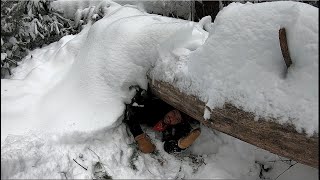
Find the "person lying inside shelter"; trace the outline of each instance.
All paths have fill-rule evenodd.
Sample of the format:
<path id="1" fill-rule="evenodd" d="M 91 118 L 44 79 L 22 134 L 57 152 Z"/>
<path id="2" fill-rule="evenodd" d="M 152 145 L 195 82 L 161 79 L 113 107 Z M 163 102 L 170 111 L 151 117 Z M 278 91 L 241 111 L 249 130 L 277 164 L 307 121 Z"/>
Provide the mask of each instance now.
<path id="1" fill-rule="evenodd" d="M 147 134 L 142 131 L 140 124 L 144 124 L 151 127 L 155 131 L 162 132 L 162 140 L 164 143 L 164 150 L 169 153 L 181 152 L 193 144 L 193 143 L 199 136 L 201 132 L 199 126 L 200 123 L 198 121 L 194 120 L 185 114 L 175 109 L 169 105 L 160 100 L 159 98 L 155 97 L 148 91 L 138 88 L 137 92 L 130 104 L 126 104 L 126 109 L 124 122 L 126 123 L 130 130 L 135 140 L 138 145 L 140 151 L 144 153 L 150 153 L 154 152 L 156 147 L 151 141 Z M 192 128 L 191 124 L 192 126 L 196 125 L 196 128 Z"/>

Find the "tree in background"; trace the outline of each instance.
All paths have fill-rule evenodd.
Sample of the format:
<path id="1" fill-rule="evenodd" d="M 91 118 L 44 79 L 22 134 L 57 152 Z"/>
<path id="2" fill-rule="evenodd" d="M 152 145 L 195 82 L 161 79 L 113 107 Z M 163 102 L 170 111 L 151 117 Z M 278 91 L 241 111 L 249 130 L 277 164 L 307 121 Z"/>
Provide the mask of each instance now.
<path id="1" fill-rule="evenodd" d="M 1 73 L 1 78 L 8 77 L 11 73 L 11 68 L 17 66 L 19 61 L 27 55 L 28 51 L 56 41 L 68 34 L 73 34 L 78 32 L 76 28 L 73 28 L 71 20 L 65 18 L 50 8 L 50 1 L 43 0 L 33 1 L 13 1 L 10 0 L 6 1 L 1 1 Z"/>

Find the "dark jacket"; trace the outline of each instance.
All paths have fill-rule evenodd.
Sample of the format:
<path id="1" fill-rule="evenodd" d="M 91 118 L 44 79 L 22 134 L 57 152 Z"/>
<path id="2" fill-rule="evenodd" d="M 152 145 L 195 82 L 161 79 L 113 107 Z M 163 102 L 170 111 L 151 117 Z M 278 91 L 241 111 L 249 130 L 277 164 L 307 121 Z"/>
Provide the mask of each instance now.
<path id="1" fill-rule="evenodd" d="M 150 91 L 146 91 L 139 88 L 131 103 L 126 105 L 126 112 L 125 121 L 128 125 L 131 131 L 134 136 L 138 135 L 142 132 L 140 124 L 145 124 L 150 127 L 154 127 L 159 121 L 163 119 L 166 114 L 175 108 L 162 101 L 158 98 L 152 95 Z M 190 118 L 186 115 L 184 113 L 180 112 L 182 116 L 183 122 L 173 126 L 169 126 L 163 133 L 163 141 L 172 140 L 176 140 L 188 134 L 192 129 L 188 122 Z"/>

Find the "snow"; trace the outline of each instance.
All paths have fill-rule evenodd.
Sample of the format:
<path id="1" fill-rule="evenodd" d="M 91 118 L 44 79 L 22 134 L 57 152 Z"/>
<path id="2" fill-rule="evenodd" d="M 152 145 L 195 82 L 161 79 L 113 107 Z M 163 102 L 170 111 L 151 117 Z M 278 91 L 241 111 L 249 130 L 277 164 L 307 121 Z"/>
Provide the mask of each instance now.
<path id="1" fill-rule="evenodd" d="M 269 3 L 247 4 L 235 3 L 231 4 L 220 11 L 213 24 L 205 25 L 209 30 L 209 36 L 205 43 L 197 48 L 187 46 L 188 39 L 182 39 L 183 46 L 172 46 L 172 43 L 178 44 L 178 38 L 173 41 L 168 40 L 162 45 L 167 48 L 160 52 L 160 58 L 156 63 L 152 73 L 155 79 L 166 81 L 176 85 L 181 91 L 198 96 L 210 108 L 222 107 L 226 102 L 234 105 L 248 112 L 253 112 L 257 117 L 272 118 L 277 119 L 280 124 L 288 123 L 293 124 L 300 133 L 303 129 L 310 136 L 318 132 L 318 110 L 319 106 L 318 99 L 318 92 L 319 88 L 318 81 L 319 66 L 318 35 L 318 8 L 306 4 L 294 2 L 271 2 Z M 289 49 L 293 63 L 285 76 L 286 68 L 280 49 L 278 32 L 281 27 L 286 28 Z M 177 37 L 182 32 L 178 32 L 177 35 L 173 35 L 170 39 Z M 184 54 L 176 55 L 177 49 Z"/>
<path id="2" fill-rule="evenodd" d="M 100 4 L 100 3 L 105 1 L 100 0 L 94 0 L 82 1 L 64 0 L 58 0 L 51 3 L 51 7 L 56 10 L 62 13 L 63 13 L 64 17 L 65 17 L 69 19 L 74 19 L 76 14 L 77 10 L 83 10 L 86 8 L 96 6 Z"/>
<path id="3" fill-rule="evenodd" d="M 187 1 L 150 1 L 142 0 L 144 1 L 138 0 L 134 1 L 126 0 L 117 0 L 113 2 L 115 2 L 121 5 L 132 5 L 136 6 L 139 10 L 145 11 L 149 13 L 158 14 L 162 14 L 166 16 L 169 16 L 171 12 L 172 13 L 176 15 L 185 19 L 187 19 L 190 15 L 190 9 L 191 7 L 189 2 Z M 90 7 L 94 7 L 98 6 L 101 2 L 106 2 L 102 0 L 85 0 L 80 1 L 74 0 L 57 0 L 53 2 L 52 1 L 51 6 L 52 8 L 64 14 L 64 17 L 71 19 L 73 19 L 77 18 L 77 12 L 85 10 Z"/>
<path id="4" fill-rule="evenodd" d="M 153 78 L 162 78 L 176 83 L 180 88 L 183 81 L 192 88 L 196 78 L 201 78 L 199 69 L 203 66 L 202 75 L 210 68 L 223 69 L 221 60 L 212 64 L 206 56 L 220 57 L 215 53 L 219 48 L 212 49 L 216 38 L 221 41 L 220 52 L 222 56 L 229 52 L 230 58 L 235 56 L 227 49 L 239 47 L 235 45 L 230 47 L 224 44 L 225 37 L 220 39 L 219 27 L 228 31 L 221 20 L 222 25 L 211 24 L 210 19 L 207 17 L 197 23 L 148 14 L 132 6 L 122 6 L 113 2 L 105 1 L 95 7 L 107 9 L 104 18 L 93 24 L 89 23 L 78 35 L 65 36 L 60 41 L 30 52 L 13 72 L 12 79 L 1 79 L 1 178 L 14 178 L 33 179 L 38 178 L 85 179 L 93 178 L 94 164 L 101 161 L 107 173 L 115 179 L 161 178 L 166 179 L 181 178 L 226 178 L 259 179 L 261 169 L 259 164 L 271 165 L 273 169 L 268 172 L 263 172 L 264 177 L 275 177 L 291 165 L 281 162 L 278 156 L 221 133 L 201 126 L 202 134 L 187 151 L 177 155 L 166 154 L 163 149 L 163 143 L 158 138 L 160 134 L 145 127 L 142 127 L 156 145 L 158 154 L 142 154 L 136 149 L 134 140 L 122 122 L 125 103 L 129 103 L 134 94 L 129 86 L 138 85 L 146 89 L 147 85 L 146 75 L 152 67 Z M 293 73 L 299 74 L 304 82 L 307 75 L 315 85 L 313 74 L 318 70 L 309 66 L 312 61 L 317 68 L 319 62 L 311 58 L 315 50 L 309 45 L 310 54 L 304 54 L 305 62 L 297 63 L 294 58 L 294 66 L 287 76 L 288 86 L 296 87 Z M 278 180 L 306 178 L 311 180 L 317 178 L 318 170 L 298 163 Z M 310 8 L 310 17 L 314 18 L 312 13 L 313 9 L 300 3 L 279 2 L 279 4 L 269 3 L 255 6 L 263 12 L 271 5 L 278 8 L 294 5 L 298 8 Z M 217 18 L 222 18 L 226 11 L 230 13 L 230 24 L 233 16 L 231 9 L 240 13 L 242 8 L 250 8 L 251 5 L 231 4 Z M 277 66 L 270 66 L 270 76 L 279 84 L 279 73 L 274 72 Z M 307 98 L 313 97 L 297 89 L 295 98 L 299 102 L 300 96 Z M 257 58 L 249 61 L 263 63 L 259 70 L 263 74 L 266 65 Z M 243 63 L 233 63 L 231 59 L 226 59 L 231 68 L 225 72 L 231 72 L 232 67 Z M 209 97 L 208 108 L 214 107 L 214 97 Z M 196 83 L 209 81 L 216 85 L 216 79 L 204 79 Z M 315 101 L 306 99 L 303 104 L 307 107 Z M 199 89 L 186 89 L 188 93 L 199 92 Z M 210 110 L 206 109 L 203 117 L 209 117 Z M 303 73 L 300 68 L 307 67 L 308 71 Z M 300 21 L 308 21 L 301 14 Z M 223 77 L 218 74 L 224 72 L 216 70 L 218 77 Z M 241 53 L 236 57 L 240 58 L 245 56 Z M 305 82 L 307 91 L 310 84 Z M 306 122 L 298 121 L 305 127 Z M 288 10 L 289 15 L 297 15 Z M 292 56 L 300 58 L 300 53 Z M 225 97 L 221 94 L 221 104 Z M 318 40 L 308 39 L 311 43 Z M 235 83 L 235 89 L 241 86 Z M 306 38 L 312 35 L 303 34 Z M 252 104 L 258 107 L 262 104 Z M 209 33 L 203 29 L 210 29 Z M 253 7 L 250 11 L 256 12 Z M 208 78 L 214 75 L 209 73 Z M 275 41 L 270 36 L 270 41 Z M 268 47 L 268 41 L 264 41 Z"/>
<path id="5" fill-rule="evenodd" d="M 5 53 L 1 53 L 1 61 L 5 60 L 7 56 L 7 54 Z"/>
<path id="6" fill-rule="evenodd" d="M 48 57 L 52 59 L 39 65 L 25 77 L 18 71 L 27 72 L 22 66 L 17 68 L 13 80 L 3 80 L 2 95 L 2 124 L 7 127 L 2 133 L 2 137 L 6 137 L 9 132 L 14 134 L 31 129 L 59 132 L 90 131 L 106 127 L 112 127 L 118 119 L 121 119 L 124 109 L 124 103 L 130 102 L 134 92 L 129 89 L 130 86 L 137 85 L 147 89 L 146 73 L 156 53 L 156 48 L 140 48 L 145 47 L 154 47 L 172 32 L 176 31 L 182 25 L 190 22 L 168 18 L 155 15 L 147 15 L 135 8 L 123 7 L 114 3 L 107 15 L 101 20 L 83 30 L 80 34 L 65 44 L 62 39 L 59 43 L 46 48 L 46 52 L 39 54 L 34 53 L 32 59 L 43 61 Z M 26 64 L 35 63 L 32 61 L 28 62 L 31 57 L 27 57 Z M 39 75 L 46 71 L 46 76 Z M 23 95 L 24 101 L 20 100 Z M 19 106 L 15 105 L 19 101 Z M 53 46 L 56 50 L 52 51 Z"/>
<path id="7" fill-rule="evenodd" d="M 262 162 L 267 165 L 271 161 L 274 168 L 269 173 L 264 173 L 264 177 L 274 178 L 284 171 L 289 165 L 280 161 L 279 157 L 241 141 L 221 133 L 217 132 L 205 127 L 201 127 L 202 133 L 200 137 L 190 149 L 182 154 L 173 156 L 164 152 L 162 142 L 155 138 L 155 132 L 148 129 L 145 130 L 150 136 L 157 147 L 158 151 L 158 155 L 143 154 L 138 152 L 136 159 L 131 158 L 136 149 L 131 145 L 134 141 L 132 137 L 128 136 L 125 125 L 123 123 L 118 127 L 107 130 L 97 131 L 91 134 L 77 133 L 62 136 L 54 134 L 33 133 L 25 136 L 9 136 L 1 150 L 1 178 L 28 179 L 45 178 L 50 179 L 54 178 L 69 179 L 89 179 L 93 178 L 92 172 L 95 162 L 101 162 L 109 175 L 116 179 L 149 179 L 153 178 L 170 179 L 178 178 L 195 179 L 207 178 L 218 179 L 259 179 L 260 166 L 254 162 L 257 161 Z M 291 169 L 278 179 L 283 180 L 289 179 L 298 180 L 303 177 L 309 180 L 317 179 L 318 175 L 318 170 L 301 164 L 298 164 Z M 74 162 L 75 160 L 88 170 L 84 169 Z M 137 170 L 131 169 L 132 163 L 136 166 Z"/>

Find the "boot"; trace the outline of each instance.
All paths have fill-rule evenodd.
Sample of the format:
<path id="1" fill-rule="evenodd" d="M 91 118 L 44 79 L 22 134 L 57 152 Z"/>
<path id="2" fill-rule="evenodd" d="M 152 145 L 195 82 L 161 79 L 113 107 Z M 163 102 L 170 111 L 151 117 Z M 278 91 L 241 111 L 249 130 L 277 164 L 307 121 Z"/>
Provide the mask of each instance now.
<path id="1" fill-rule="evenodd" d="M 201 132 L 199 128 L 192 130 L 188 135 L 184 137 L 179 139 L 178 143 L 178 147 L 182 149 L 185 149 L 192 145 L 194 141 L 198 138 Z"/>
<path id="2" fill-rule="evenodd" d="M 144 153 L 150 153 L 154 152 L 155 148 L 155 146 L 151 141 L 149 137 L 144 133 L 142 134 L 141 134 L 135 137 L 135 140 L 138 144 L 139 150 Z"/>

